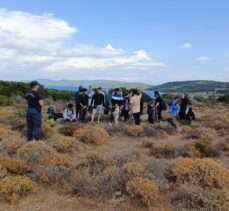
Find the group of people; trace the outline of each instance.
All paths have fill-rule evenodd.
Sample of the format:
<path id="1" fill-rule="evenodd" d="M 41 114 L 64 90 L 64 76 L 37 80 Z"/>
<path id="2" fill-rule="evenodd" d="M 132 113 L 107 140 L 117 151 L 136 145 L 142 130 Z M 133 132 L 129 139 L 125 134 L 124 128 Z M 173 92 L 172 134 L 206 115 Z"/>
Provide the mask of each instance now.
<path id="1" fill-rule="evenodd" d="M 75 93 L 74 103 L 69 103 L 62 114 L 60 113 L 56 113 L 54 106 L 49 105 L 47 113 L 50 119 L 52 118 L 57 119 L 63 117 L 64 122 L 71 122 L 78 121 L 84 123 L 90 121 L 94 122 L 96 115 L 97 117 L 97 123 L 100 124 L 100 121 L 103 114 L 110 114 L 110 121 L 115 124 L 119 124 L 120 118 L 122 116 L 125 123 L 131 116 L 135 125 L 140 125 L 140 119 L 143 109 L 142 93 L 138 90 L 133 88 L 125 97 L 121 88 L 116 88 L 113 92 L 110 99 L 108 92 L 100 87 L 95 89 L 91 86 L 87 89 L 79 85 L 79 89 Z M 26 99 L 28 103 L 28 107 L 26 116 L 27 122 L 27 136 L 28 140 L 33 140 L 31 139 L 39 140 L 41 136 L 41 123 L 42 125 L 41 109 L 44 104 L 42 96 L 38 93 L 39 87 L 39 83 L 35 81 L 30 82 L 31 90 L 26 93 Z M 180 119 L 185 119 L 191 122 L 196 118 L 191 108 L 191 104 L 188 98 L 188 94 L 186 92 L 181 100 L 179 107 L 176 98 L 174 98 L 170 106 L 170 115 L 179 115 Z M 154 124 L 155 121 L 159 122 L 163 121 L 162 114 L 163 110 L 166 110 L 166 104 L 158 91 L 154 91 L 155 101 L 148 103 L 148 107 L 147 111 L 149 123 Z M 91 119 L 87 118 L 87 113 L 91 113 Z"/>

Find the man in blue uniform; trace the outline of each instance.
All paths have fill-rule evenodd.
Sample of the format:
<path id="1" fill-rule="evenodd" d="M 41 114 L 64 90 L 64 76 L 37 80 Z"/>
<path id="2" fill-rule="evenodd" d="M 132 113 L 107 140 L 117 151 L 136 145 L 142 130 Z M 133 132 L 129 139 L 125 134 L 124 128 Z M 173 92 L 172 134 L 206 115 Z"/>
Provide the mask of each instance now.
<path id="1" fill-rule="evenodd" d="M 28 105 L 27 114 L 26 112 L 27 128 L 27 137 L 28 141 L 34 140 L 33 139 L 33 138 L 37 141 L 39 141 L 41 137 L 41 126 L 42 122 L 41 109 L 44 103 L 41 94 L 40 95 L 38 91 L 39 89 L 39 84 L 37 81 L 33 81 L 30 83 L 31 89 L 31 90 L 26 93 L 26 98 Z"/>

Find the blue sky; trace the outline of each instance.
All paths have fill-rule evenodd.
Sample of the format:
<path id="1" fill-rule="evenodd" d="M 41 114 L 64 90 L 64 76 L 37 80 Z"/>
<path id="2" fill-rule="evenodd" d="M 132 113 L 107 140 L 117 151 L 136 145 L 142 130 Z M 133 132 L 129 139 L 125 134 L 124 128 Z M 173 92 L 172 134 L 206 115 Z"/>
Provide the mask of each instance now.
<path id="1" fill-rule="evenodd" d="M 27 0 L 0 0 L 0 71 L 2 79 L 11 80 L 18 80 L 38 78 L 63 79 L 105 79 L 146 82 L 153 84 L 158 84 L 169 81 L 199 79 L 229 81 L 229 1 L 225 0 L 216 1 L 212 0 L 137 0 L 133 1 L 127 0 L 70 0 L 66 1 L 48 0 L 31 1 Z"/>

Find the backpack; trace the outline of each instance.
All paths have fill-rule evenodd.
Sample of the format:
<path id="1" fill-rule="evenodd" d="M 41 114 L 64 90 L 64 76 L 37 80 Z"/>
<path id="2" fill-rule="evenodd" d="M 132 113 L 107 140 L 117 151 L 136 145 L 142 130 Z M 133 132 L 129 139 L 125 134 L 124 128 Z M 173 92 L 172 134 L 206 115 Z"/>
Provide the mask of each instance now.
<path id="1" fill-rule="evenodd" d="M 167 110 L 167 106 L 165 101 L 163 99 L 162 101 L 162 110 Z"/>

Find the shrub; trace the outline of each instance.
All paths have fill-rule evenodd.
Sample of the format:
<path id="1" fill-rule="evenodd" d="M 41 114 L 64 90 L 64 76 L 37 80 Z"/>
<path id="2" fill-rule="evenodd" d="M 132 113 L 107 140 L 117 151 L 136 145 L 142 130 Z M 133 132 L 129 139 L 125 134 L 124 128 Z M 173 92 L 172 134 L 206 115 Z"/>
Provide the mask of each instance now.
<path id="1" fill-rule="evenodd" d="M 7 176 L 8 172 L 6 168 L 4 168 L 0 163 L 0 179 L 5 178 L 3 177 Z"/>
<path id="2" fill-rule="evenodd" d="M 87 127 L 77 129 L 74 133 L 74 137 L 78 139 L 80 141 L 86 143 L 92 143 L 98 145 L 100 145 L 106 143 L 109 139 L 110 136 L 109 135 L 105 129 L 101 127 L 97 126 L 93 126 L 87 125 L 89 126 L 85 126 Z"/>
<path id="3" fill-rule="evenodd" d="M 196 128 L 187 133 L 186 134 L 186 138 L 193 139 L 198 139 L 207 141 L 211 141 L 215 139 L 216 137 L 216 131 L 214 129 L 201 127 L 200 128 Z"/>
<path id="4" fill-rule="evenodd" d="M 25 143 L 20 139 L 16 138 L 17 139 L 10 140 L 6 140 L 2 141 L 2 145 L 4 152 L 5 150 L 8 154 L 12 154 L 16 153 L 19 148 L 23 146 L 22 145 Z"/>
<path id="5" fill-rule="evenodd" d="M 12 158 L 6 157 L 0 157 L 0 166 L 1 166 L 7 170 L 8 172 L 18 174 L 23 174 L 32 170 L 31 167 L 28 166 L 24 161 L 18 160 Z"/>
<path id="6" fill-rule="evenodd" d="M 142 176 L 145 172 L 145 167 L 142 163 L 138 162 L 129 162 L 125 164 L 124 163 L 123 170 L 125 174 L 126 172 L 126 175 L 130 178 Z"/>
<path id="7" fill-rule="evenodd" d="M 63 137 L 65 136 L 61 137 L 54 143 L 54 149 L 55 147 L 58 152 L 64 152 L 62 153 L 69 152 L 72 150 L 72 149 L 75 142 L 75 139 L 71 137 Z"/>
<path id="8" fill-rule="evenodd" d="M 197 185 L 183 184 L 178 188 L 178 191 L 174 199 L 174 202 L 183 209 L 184 209 L 184 205 L 188 210 L 202 210 L 206 211 L 213 210 L 227 210 L 226 205 L 226 194 L 223 190 L 203 188 Z"/>
<path id="9" fill-rule="evenodd" d="M 177 150 L 174 146 L 170 144 L 166 144 L 162 147 L 158 147 L 153 144 L 150 149 L 150 155 L 151 155 L 156 158 L 166 158 L 168 159 L 176 157 L 179 154 Z"/>
<path id="10" fill-rule="evenodd" d="M 50 124 L 51 123 L 45 122 L 43 123 L 42 124 L 41 132 L 42 134 L 42 138 L 50 138 L 53 134 L 54 133 L 53 129 Z"/>
<path id="11" fill-rule="evenodd" d="M 56 184 L 62 187 L 65 185 L 70 173 L 70 169 L 63 166 L 45 165 L 41 165 L 37 166 L 35 174 L 32 175 L 35 180 L 40 183 L 42 183 L 46 185 L 56 185 Z"/>
<path id="12" fill-rule="evenodd" d="M 216 155 L 216 153 L 213 146 L 212 145 L 209 141 L 194 141 L 190 143 L 189 144 L 190 156 L 194 158 L 195 158 L 212 157 Z"/>
<path id="13" fill-rule="evenodd" d="M 74 131 L 76 130 L 76 126 L 72 124 L 65 124 L 65 125 L 59 128 L 58 131 L 60 134 L 67 136 L 73 136 Z"/>
<path id="14" fill-rule="evenodd" d="M 159 195 L 159 191 L 157 186 L 156 186 L 154 182 L 146 178 L 137 177 L 127 182 L 126 189 L 129 194 L 131 198 L 142 205 L 148 206 L 152 206 L 153 204 L 157 199 Z"/>
<path id="15" fill-rule="evenodd" d="M 39 163 L 41 159 L 47 156 L 53 155 L 55 152 L 55 150 L 54 149 L 43 142 L 42 141 L 36 142 L 37 141 L 33 141 L 27 143 L 20 148 L 19 148 L 17 152 L 17 156 L 21 159 L 26 161 L 26 162 L 34 164 Z"/>
<path id="16" fill-rule="evenodd" d="M 0 108 L 0 115 L 1 119 L 9 119 L 13 117 L 14 116 L 14 112 L 11 110 L 13 109 L 11 109 L 7 107 L 8 108 Z"/>
<path id="17" fill-rule="evenodd" d="M 53 154 L 49 156 L 42 158 L 40 162 L 41 165 L 45 165 L 60 166 L 69 167 L 70 165 L 70 158 L 67 156 L 63 154 L 58 153 L 54 153 L 56 154 Z"/>
<path id="18" fill-rule="evenodd" d="M 189 158 L 177 158 L 175 161 L 175 165 L 172 170 L 172 171 L 177 178 L 178 183 L 190 182 L 197 185 L 204 187 L 215 188 L 223 188 L 229 185 L 228 180 L 229 182 L 229 170 L 224 167 L 215 161 L 211 159 L 207 158 L 203 159 L 197 159 L 193 160 Z"/>
<path id="19" fill-rule="evenodd" d="M 2 95 L 0 95 L 0 96 L 0 106 L 10 106 L 14 103 L 9 99 L 10 98 Z"/>
<path id="20" fill-rule="evenodd" d="M 36 183 L 29 179 L 28 177 L 24 176 L 8 176 L 0 180 L 0 199 L 5 201 L 8 202 L 13 203 L 17 202 L 20 198 L 27 195 L 31 192 L 36 192 L 38 187 L 37 187 Z"/>
<path id="21" fill-rule="evenodd" d="M 143 131 L 143 127 L 138 125 L 132 125 L 128 126 L 125 126 L 124 130 L 125 130 L 127 135 L 135 137 L 137 137 L 141 135 L 142 135 Z"/>

